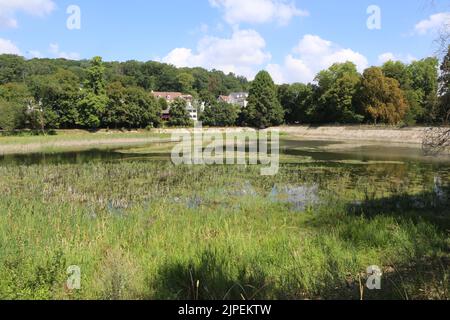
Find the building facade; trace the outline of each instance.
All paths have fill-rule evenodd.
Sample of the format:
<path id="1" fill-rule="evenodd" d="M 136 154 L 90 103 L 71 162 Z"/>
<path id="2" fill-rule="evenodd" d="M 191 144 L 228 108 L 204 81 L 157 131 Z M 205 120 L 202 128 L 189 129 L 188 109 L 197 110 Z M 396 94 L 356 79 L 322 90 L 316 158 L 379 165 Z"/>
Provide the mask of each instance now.
<path id="1" fill-rule="evenodd" d="M 192 95 L 183 94 L 179 92 L 152 92 L 153 96 L 158 99 L 164 99 L 167 103 L 169 107 L 168 109 L 162 111 L 162 120 L 169 120 L 170 116 L 170 105 L 177 99 L 181 99 L 187 102 L 187 106 L 186 108 L 189 114 L 190 118 L 194 121 L 198 121 L 198 117 L 199 111 L 193 98 Z"/>
<path id="2" fill-rule="evenodd" d="M 249 93 L 245 92 L 234 92 L 236 93 L 232 93 L 228 96 L 219 96 L 219 101 L 235 105 L 237 105 L 242 108 L 246 108 L 248 104 L 248 99 Z"/>

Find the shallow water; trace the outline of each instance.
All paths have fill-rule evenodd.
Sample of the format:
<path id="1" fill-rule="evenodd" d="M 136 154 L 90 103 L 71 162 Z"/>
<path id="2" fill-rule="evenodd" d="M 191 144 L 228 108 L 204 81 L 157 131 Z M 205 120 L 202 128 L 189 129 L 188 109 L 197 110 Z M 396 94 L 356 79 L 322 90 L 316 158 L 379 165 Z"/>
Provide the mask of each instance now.
<path id="1" fill-rule="evenodd" d="M 352 145 L 348 143 L 332 141 L 323 141 L 307 140 L 303 141 L 295 140 L 283 140 L 280 146 L 280 150 L 282 155 L 281 160 L 283 163 L 283 155 L 288 156 L 308 158 L 314 161 L 347 162 L 406 162 L 429 163 L 438 164 L 442 166 L 450 166 L 450 156 L 436 157 L 428 157 L 424 156 L 420 148 L 405 146 L 385 146 L 378 144 L 367 144 L 363 145 L 359 144 Z M 73 164 L 78 164 L 101 161 L 140 160 L 170 160 L 170 144 L 166 144 L 166 148 L 161 149 L 161 145 L 154 149 L 152 145 L 146 147 L 138 148 L 102 149 L 94 149 L 83 151 L 67 152 L 22 154 L 0 155 L 0 165 Z"/>
<path id="2" fill-rule="evenodd" d="M 424 185 L 436 181 L 443 185 L 448 185 L 450 181 L 450 156 L 434 157 L 425 157 L 420 148 L 407 146 L 385 145 L 370 143 L 357 143 L 353 144 L 346 142 L 308 140 L 304 141 L 284 139 L 280 144 L 281 162 L 287 167 L 292 166 L 293 170 L 297 170 L 299 164 L 306 166 L 310 165 L 314 166 L 318 164 L 331 170 L 338 168 L 348 173 L 350 180 L 350 185 L 357 186 L 358 182 L 361 177 L 373 179 L 375 182 L 396 181 L 406 184 Z M 114 149 L 94 149 L 86 151 L 51 153 L 43 153 L 8 155 L 0 155 L 0 166 L 75 164 L 80 164 L 96 162 L 137 161 L 170 161 L 171 144 L 153 144 L 148 146 Z M 322 177 L 324 173 L 318 173 L 318 180 Z"/>

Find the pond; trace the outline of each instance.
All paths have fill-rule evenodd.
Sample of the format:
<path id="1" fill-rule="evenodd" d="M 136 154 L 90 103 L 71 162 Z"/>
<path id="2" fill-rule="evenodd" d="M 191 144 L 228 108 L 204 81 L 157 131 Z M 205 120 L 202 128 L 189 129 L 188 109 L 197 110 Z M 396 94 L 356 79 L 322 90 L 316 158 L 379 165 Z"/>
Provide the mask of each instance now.
<path id="1" fill-rule="evenodd" d="M 314 161 L 345 162 L 400 162 L 432 164 L 442 167 L 450 166 L 450 156 L 432 157 L 425 156 L 420 148 L 413 146 L 384 145 L 373 143 L 358 143 L 352 144 L 347 142 L 308 140 L 286 140 L 281 141 L 280 149 L 281 155 L 281 162 L 286 162 L 288 158 L 296 157 L 309 158 Z M 118 161 L 133 160 L 137 161 L 170 160 L 171 143 L 157 143 L 159 144 L 146 145 L 136 148 L 93 149 L 82 151 L 76 151 L 49 153 L 15 154 L 5 155 L 0 155 L 0 165 L 25 165 L 76 164 L 103 161 Z"/>
<path id="2" fill-rule="evenodd" d="M 391 182 L 415 185 L 430 185 L 437 181 L 439 185 L 448 185 L 450 178 L 450 156 L 432 157 L 424 156 L 420 147 L 407 145 L 382 145 L 378 143 L 311 140 L 283 139 L 280 145 L 280 160 L 283 167 L 293 166 L 293 170 L 298 170 L 299 166 L 305 167 L 318 165 L 329 170 L 330 174 L 338 169 L 346 173 L 349 178 L 346 185 L 350 188 L 357 188 L 360 178 L 373 179 L 375 183 Z M 68 152 L 0 155 L 0 166 L 21 166 L 42 165 L 79 164 L 101 162 L 140 161 L 170 161 L 170 153 L 173 146 L 170 142 L 165 142 L 125 148 L 109 149 L 93 149 L 84 151 Z M 322 172 L 316 179 L 327 179 Z"/>

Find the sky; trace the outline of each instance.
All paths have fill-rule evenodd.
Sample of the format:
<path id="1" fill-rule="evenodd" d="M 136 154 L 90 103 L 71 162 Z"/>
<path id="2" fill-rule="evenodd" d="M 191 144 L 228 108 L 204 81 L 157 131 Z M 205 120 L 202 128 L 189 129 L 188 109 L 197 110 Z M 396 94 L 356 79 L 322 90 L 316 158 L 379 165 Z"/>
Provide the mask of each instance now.
<path id="1" fill-rule="evenodd" d="M 400 60 L 407 63 L 434 55 L 437 49 L 434 41 L 440 28 L 450 28 L 450 0 L 236 0 L 63 0 L 0 0 L 0 53 L 18 54 L 28 58 L 41 57 L 75 59 L 88 59 L 99 54 L 105 61 L 152 60 L 169 63 L 179 67 L 201 67 L 235 73 L 252 79 L 258 71 L 264 69 L 270 72 L 276 83 L 310 82 L 320 70 L 327 68 L 337 62 L 353 61 L 361 72 L 370 65 L 379 65 L 388 60 Z"/>

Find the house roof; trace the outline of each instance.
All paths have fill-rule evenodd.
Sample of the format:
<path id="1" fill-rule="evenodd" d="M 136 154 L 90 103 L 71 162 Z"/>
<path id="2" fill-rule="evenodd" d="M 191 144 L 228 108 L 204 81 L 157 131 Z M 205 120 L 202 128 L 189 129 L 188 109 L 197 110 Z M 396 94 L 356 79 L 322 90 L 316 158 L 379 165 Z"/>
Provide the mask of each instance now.
<path id="1" fill-rule="evenodd" d="M 226 102 L 228 102 L 230 100 L 230 96 L 228 96 L 220 95 L 219 98 L 219 100 Z"/>
<path id="2" fill-rule="evenodd" d="M 247 98 L 249 94 L 246 92 L 234 92 L 230 94 L 229 99 L 245 99 Z"/>
<path id="3" fill-rule="evenodd" d="M 157 98 L 162 98 L 167 100 L 168 101 L 172 101 L 178 98 L 179 98 L 187 100 L 192 100 L 193 97 L 190 95 L 183 94 L 179 92 L 152 92 L 153 96 Z"/>

